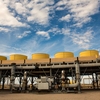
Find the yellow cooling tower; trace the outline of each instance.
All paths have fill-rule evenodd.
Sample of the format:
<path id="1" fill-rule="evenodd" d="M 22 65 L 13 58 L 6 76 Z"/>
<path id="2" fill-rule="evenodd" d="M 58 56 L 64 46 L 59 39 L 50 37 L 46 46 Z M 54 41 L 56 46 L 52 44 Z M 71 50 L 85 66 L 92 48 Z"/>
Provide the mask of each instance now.
<path id="1" fill-rule="evenodd" d="M 97 57 L 99 56 L 99 52 L 96 50 L 85 50 L 87 51 L 80 52 L 79 56 L 82 57 L 92 57 L 90 56 L 94 57 L 92 56 Z"/>
<path id="2" fill-rule="evenodd" d="M 10 56 L 10 60 L 22 60 L 27 59 L 27 56 L 19 54 L 13 54 L 11 55 Z"/>
<path id="3" fill-rule="evenodd" d="M 54 57 L 57 58 L 67 58 L 74 57 L 74 54 L 71 52 L 59 52 L 55 54 Z"/>
<path id="4" fill-rule="evenodd" d="M 3 56 L 0 56 L 0 60 L 7 60 L 7 57 Z"/>
<path id="5" fill-rule="evenodd" d="M 32 59 L 44 59 L 49 58 L 49 54 L 41 53 L 35 53 L 37 54 L 32 54 Z"/>

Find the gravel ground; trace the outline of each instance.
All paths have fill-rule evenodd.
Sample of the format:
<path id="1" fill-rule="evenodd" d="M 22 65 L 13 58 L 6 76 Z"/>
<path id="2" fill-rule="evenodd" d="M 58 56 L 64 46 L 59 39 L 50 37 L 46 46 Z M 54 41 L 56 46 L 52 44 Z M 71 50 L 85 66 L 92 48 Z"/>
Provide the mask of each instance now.
<path id="1" fill-rule="evenodd" d="M 75 93 L 66 93 L 62 94 L 64 93 L 59 94 L 55 93 L 56 94 L 50 93 L 12 93 L 14 94 L 7 92 L 1 92 L 0 90 L 0 100 L 100 100 L 100 90 L 98 91 L 94 90 L 96 91 L 90 90 L 92 91 L 83 91 L 83 92 L 79 94 Z"/>

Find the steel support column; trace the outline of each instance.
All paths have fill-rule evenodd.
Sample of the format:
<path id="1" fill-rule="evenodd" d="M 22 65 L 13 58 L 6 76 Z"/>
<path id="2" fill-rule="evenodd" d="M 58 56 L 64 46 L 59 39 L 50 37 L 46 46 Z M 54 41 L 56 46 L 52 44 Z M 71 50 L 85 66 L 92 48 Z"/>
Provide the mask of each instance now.
<path id="1" fill-rule="evenodd" d="M 96 81 L 97 89 L 99 88 L 98 85 L 98 81 L 97 74 L 95 72 L 96 77 Z"/>
<path id="2" fill-rule="evenodd" d="M 52 77 L 52 69 L 50 67 L 50 77 Z"/>
<path id="3" fill-rule="evenodd" d="M 5 78 L 5 76 L 1 77 L 3 78 L 2 85 L 2 90 L 4 90 Z"/>
<path id="4" fill-rule="evenodd" d="M 92 73 L 93 85 L 94 90 L 95 88 L 95 84 L 94 77 L 94 73 Z"/>

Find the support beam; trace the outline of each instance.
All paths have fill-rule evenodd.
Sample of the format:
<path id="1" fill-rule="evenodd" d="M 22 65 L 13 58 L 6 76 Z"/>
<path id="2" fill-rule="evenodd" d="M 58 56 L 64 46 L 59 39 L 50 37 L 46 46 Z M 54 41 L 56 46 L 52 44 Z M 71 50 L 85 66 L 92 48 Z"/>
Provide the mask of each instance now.
<path id="1" fill-rule="evenodd" d="M 50 68 L 50 77 L 52 77 L 52 68 Z"/>
<path id="2" fill-rule="evenodd" d="M 94 73 L 92 73 L 93 85 L 93 89 L 95 89 L 95 82 L 94 77 Z"/>
<path id="3" fill-rule="evenodd" d="M 5 78 L 5 76 L 1 77 L 3 78 L 3 80 L 2 83 L 3 81 L 2 86 L 2 90 L 4 90 Z"/>
<path id="4" fill-rule="evenodd" d="M 97 89 L 99 88 L 98 85 L 98 81 L 97 74 L 95 72 L 96 77 L 96 81 Z"/>
<path id="5" fill-rule="evenodd" d="M 22 77 L 23 76 L 19 76 L 19 81 L 21 87 Z"/>

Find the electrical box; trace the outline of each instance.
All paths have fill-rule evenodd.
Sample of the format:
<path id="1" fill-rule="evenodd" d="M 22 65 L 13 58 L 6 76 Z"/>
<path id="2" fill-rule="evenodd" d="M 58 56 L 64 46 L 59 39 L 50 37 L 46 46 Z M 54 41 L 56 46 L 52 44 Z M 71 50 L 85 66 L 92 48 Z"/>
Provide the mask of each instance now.
<path id="1" fill-rule="evenodd" d="M 47 82 L 45 83 L 38 83 L 38 90 L 49 90 L 49 83 Z"/>

